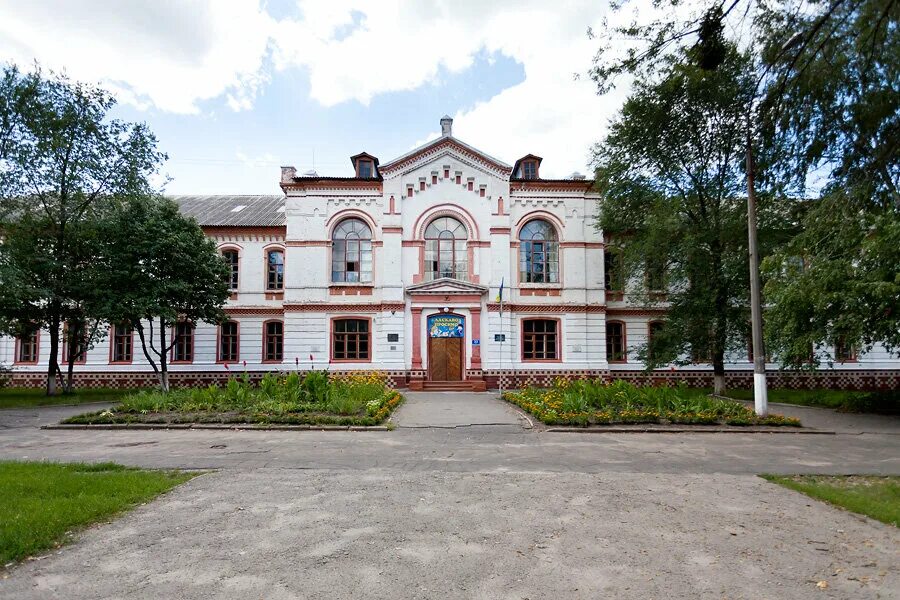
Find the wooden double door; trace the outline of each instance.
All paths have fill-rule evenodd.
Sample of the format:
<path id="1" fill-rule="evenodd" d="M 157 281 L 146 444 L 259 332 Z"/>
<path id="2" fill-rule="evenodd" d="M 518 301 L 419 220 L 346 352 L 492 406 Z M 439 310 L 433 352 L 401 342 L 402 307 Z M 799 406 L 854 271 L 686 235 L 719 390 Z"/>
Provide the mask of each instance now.
<path id="1" fill-rule="evenodd" d="M 429 379 L 433 381 L 461 381 L 463 377 L 463 337 L 429 337 L 429 346 L 428 350 L 429 362 Z"/>

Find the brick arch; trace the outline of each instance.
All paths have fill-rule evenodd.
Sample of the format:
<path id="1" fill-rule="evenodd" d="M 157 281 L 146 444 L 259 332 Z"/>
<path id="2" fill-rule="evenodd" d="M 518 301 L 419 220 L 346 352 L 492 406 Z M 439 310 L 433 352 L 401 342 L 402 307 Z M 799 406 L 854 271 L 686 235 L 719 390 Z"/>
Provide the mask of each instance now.
<path id="1" fill-rule="evenodd" d="M 480 240 L 481 238 L 477 223 L 473 216 L 466 210 L 460 206 L 455 204 L 443 204 L 431 207 L 422 213 L 417 219 L 413 228 L 415 239 L 421 240 L 424 239 L 424 232 L 428 225 L 435 219 L 446 216 L 454 218 L 458 220 L 467 228 L 469 236 L 468 240 Z"/>
<path id="2" fill-rule="evenodd" d="M 331 240 L 335 228 L 343 221 L 347 219 L 356 218 L 363 221 L 370 229 L 372 233 L 372 241 L 377 240 L 378 228 L 375 222 L 369 214 L 360 210 L 351 208 L 341 210 L 332 215 L 326 222 L 327 239 Z"/>
<path id="3" fill-rule="evenodd" d="M 555 215 L 547 211 L 537 210 L 528 213 L 519 219 L 515 227 L 515 234 L 514 239 L 519 240 L 521 229 L 531 221 L 536 220 L 544 220 L 551 224 L 556 230 L 559 242 L 563 240 L 564 223 Z"/>

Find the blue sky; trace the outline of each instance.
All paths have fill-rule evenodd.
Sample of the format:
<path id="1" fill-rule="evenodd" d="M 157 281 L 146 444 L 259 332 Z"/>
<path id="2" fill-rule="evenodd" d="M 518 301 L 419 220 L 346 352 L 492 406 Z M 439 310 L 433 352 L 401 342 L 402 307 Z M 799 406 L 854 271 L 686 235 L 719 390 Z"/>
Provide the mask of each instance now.
<path id="1" fill-rule="evenodd" d="M 74 78 L 98 83 L 114 91 L 120 100 L 115 117 L 149 123 L 170 159 L 164 167 L 169 193 L 277 193 L 280 164 L 331 175 L 350 174 L 349 156 L 365 150 L 386 161 L 437 135 L 441 115 L 453 115 L 455 136 L 509 163 L 529 152 L 545 157 L 543 176 L 564 177 L 574 171 L 588 171 L 590 145 L 602 137 L 607 122 L 621 103 L 622 91 L 598 98 L 589 80 L 572 76 L 586 71 L 597 46 L 584 35 L 588 26 L 598 26 L 606 10 L 602 3 L 584 1 L 483 3 L 475 0 L 362 3 L 349 0 L 319 2 L 107 1 L 66 2 L 59 0 L 25 3 L 0 0 L 0 60 L 26 65 L 36 60 L 49 69 L 65 70 Z"/>

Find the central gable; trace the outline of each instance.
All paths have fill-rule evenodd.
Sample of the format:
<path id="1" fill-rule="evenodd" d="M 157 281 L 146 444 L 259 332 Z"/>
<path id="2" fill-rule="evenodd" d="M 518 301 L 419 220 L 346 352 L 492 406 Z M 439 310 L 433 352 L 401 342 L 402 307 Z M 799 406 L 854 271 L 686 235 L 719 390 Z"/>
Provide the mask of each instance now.
<path id="1" fill-rule="evenodd" d="M 433 164 L 444 164 L 440 162 L 449 156 L 489 175 L 508 181 L 512 173 L 512 167 L 456 139 L 451 136 L 443 136 L 391 161 L 380 166 L 379 171 L 384 179 L 389 179 L 397 177 Z"/>

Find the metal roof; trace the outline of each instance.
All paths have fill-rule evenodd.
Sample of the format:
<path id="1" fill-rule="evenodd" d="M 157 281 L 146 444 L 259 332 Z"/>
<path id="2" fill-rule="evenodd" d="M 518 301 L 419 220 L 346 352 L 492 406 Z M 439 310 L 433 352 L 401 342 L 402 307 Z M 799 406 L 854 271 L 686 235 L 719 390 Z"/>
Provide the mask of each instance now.
<path id="1" fill-rule="evenodd" d="M 200 226 L 282 226 L 286 224 L 284 209 L 286 197 L 274 195 L 183 195 L 181 196 L 169 196 L 179 207 L 182 214 L 195 218 Z"/>

